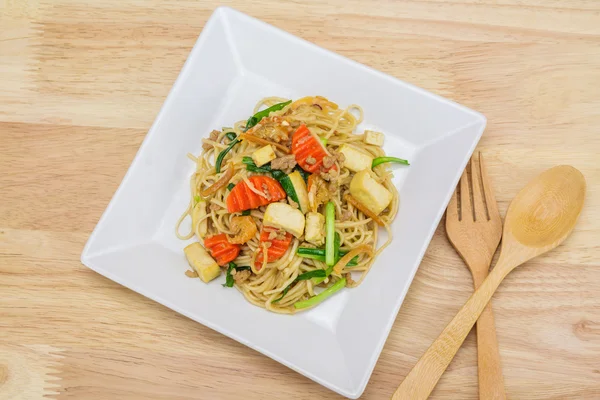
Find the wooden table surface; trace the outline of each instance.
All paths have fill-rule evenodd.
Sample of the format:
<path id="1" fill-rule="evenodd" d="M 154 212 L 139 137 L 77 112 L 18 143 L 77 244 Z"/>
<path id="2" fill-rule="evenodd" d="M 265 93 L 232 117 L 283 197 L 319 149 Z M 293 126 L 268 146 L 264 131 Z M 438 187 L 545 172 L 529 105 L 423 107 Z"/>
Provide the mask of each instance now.
<path id="1" fill-rule="evenodd" d="M 340 396 L 246 347 L 145 298 L 85 268 L 78 260 L 84 244 L 119 184 L 194 43 L 217 2 L 189 0 L 0 0 L 0 399 L 216 399 L 336 399 Z M 518 190 L 541 171 L 558 164 L 571 164 L 580 169 L 588 181 L 586 205 L 576 230 L 564 245 L 509 275 L 493 299 L 507 394 L 512 399 L 600 399 L 600 2 L 593 0 L 516 0 L 392 1 L 336 0 L 322 1 L 234 0 L 222 2 L 324 47 L 480 111 L 488 117 L 488 126 L 479 146 L 486 156 L 502 215 Z M 386 400 L 473 290 L 470 275 L 446 239 L 443 224 L 437 230 L 362 398 Z M 473 331 L 434 391 L 433 399 L 477 399 L 476 346 Z"/>

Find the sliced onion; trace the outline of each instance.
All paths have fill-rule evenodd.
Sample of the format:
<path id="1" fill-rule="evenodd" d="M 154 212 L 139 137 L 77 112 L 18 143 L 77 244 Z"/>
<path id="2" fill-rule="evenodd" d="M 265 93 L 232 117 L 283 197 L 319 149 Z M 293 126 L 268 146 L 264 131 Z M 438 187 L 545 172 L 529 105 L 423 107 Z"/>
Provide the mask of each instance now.
<path id="1" fill-rule="evenodd" d="M 367 245 L 362 245 L 350 251 L 339 260 L 335 265 L 332 271 L 339 275 L 342 271 L 345 266 L 357 255 L 361 253 L 365 253 L 370 256 L 373 256 L 373 250 L 371 246 Z"/>
<path id="2" fill-rule="evenodd" d="M 351 204 L 370 218 L 379 225 L 381 226 L 385 226 L 386 224 L 381 218 L 370 210 L 364 205 L 356 199 L 350 195 L 346 195 L 345 198 L 347 202 Z"/>
<path id="3" fill-rule="evenodd" d="M 204 190 L 200 191 L 200 195 L 204 198 L 216 192 L 221 188 L 226 186 L 233 176 L 234 174 L 234 168 L 231 163 L 227 166 L 229 167 L 222 177 L 218 179 L 215 183 Z"/>

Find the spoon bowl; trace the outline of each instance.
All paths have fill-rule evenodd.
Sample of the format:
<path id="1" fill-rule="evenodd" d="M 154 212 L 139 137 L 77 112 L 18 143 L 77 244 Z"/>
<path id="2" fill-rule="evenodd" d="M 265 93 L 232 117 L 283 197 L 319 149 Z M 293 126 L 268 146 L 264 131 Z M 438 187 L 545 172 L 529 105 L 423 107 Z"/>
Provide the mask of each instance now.
<path id="1" fill-rule="evenodd" d="M 393 395 L 392 400 L 413 400 L 426 399 L 430 394 L 503 279 L 516 267 L 533 258 L 554 248 L 564 241 L 573 230 L 583 207 L 586 185 L 583 175 L 576 169 L 570 166 L 557 166 L 542 173 L 521 190 L 510 204 L 505 221 L 501 252 L 497 264 L 485 280 L 419 360 Z"/>
<path id="2" fill-rule="evenodd" d="M 578 218 L 583 206 L 586 186 L 585 180 L 581 172 L 570 166 L 563 165 L 552 168 L 541 174 L 520 191 L 511 203 L 505 223 L 504 234 L 512 235 L 513 239 L 522 245 L 530 248 L 548 250 L 557 246 L 570 234 Z"/>

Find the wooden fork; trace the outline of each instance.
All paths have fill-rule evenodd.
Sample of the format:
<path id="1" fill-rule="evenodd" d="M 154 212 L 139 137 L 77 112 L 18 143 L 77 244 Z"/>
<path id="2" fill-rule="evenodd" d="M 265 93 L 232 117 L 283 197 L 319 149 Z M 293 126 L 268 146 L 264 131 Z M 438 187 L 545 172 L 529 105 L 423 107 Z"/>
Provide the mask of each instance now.
<path id="1" fill-rule="evenodd" d="M 449 240 L 467 265 L 472 274 L 475 290 L 479 287 L 487 276 L 492 259 L 502 236 L 502 223 L 493 191 L 481 153 L 479 153 L 479 163 L 472 157 L 470 163 L 470 181 L 466 168 L 448 206 L 446 216 L 446 230 Z M 479 398 L 484 400 L 493 399 L 506 399 L 492 309 L 491 300 L 477 321 L 478 370 L 479 386 Z"/>

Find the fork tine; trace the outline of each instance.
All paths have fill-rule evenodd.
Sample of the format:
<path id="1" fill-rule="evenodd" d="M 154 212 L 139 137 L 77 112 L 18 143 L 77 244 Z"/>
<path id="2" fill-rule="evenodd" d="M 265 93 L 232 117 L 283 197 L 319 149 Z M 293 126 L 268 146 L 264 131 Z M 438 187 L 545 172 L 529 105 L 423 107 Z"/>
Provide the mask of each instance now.
<path id="1" fill-rule="evenodd" d="M 482 193 L 480 182 L 479 163 L 475 162 L 475 157 L 471 157 L 471 178 L 473 198 L 473 204 L 475 219 L 477 221 L 487 221 L 488 218 Z"/>
<path id="2" fill-rule="evenodd" d="M 473 220 L 473 218 L 471 202 L 467 172 L 468 165 L 463 172 L 460 181 L 460 195 L 461 221 Z"/>
<path id="3" fill-rule="evenodd" d="M 482 176 L 483 188 L 487 206 L 489 220 L 490 219 L 497 217 L 499 218 L 499 213 L 492 185 L 487 173 L 487 169 L 484 160 L 483 155 L 479 151 L 479 160 L 481 175 Z"/>

